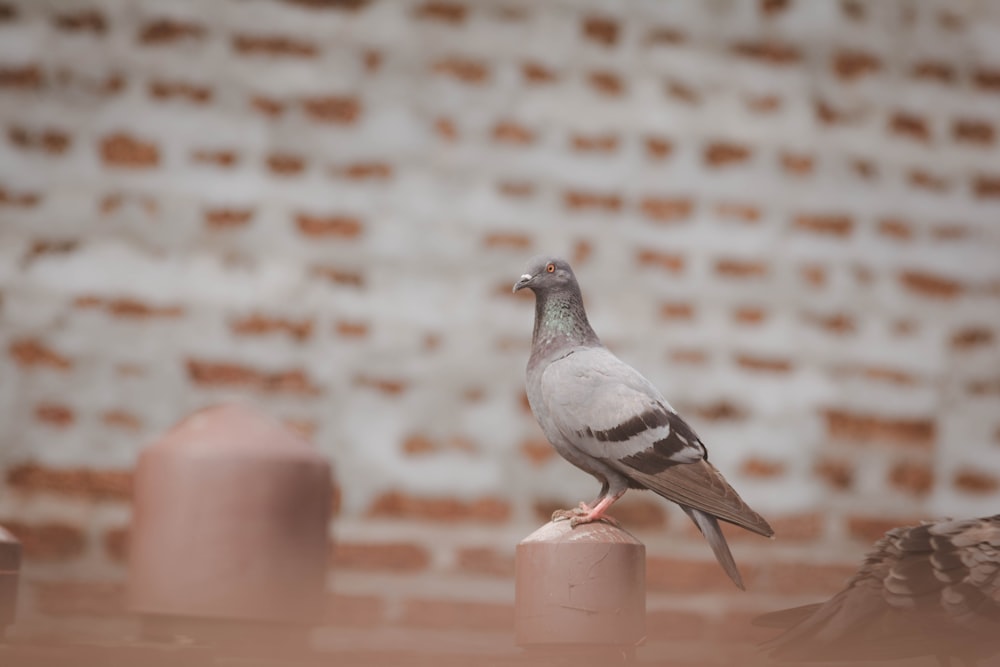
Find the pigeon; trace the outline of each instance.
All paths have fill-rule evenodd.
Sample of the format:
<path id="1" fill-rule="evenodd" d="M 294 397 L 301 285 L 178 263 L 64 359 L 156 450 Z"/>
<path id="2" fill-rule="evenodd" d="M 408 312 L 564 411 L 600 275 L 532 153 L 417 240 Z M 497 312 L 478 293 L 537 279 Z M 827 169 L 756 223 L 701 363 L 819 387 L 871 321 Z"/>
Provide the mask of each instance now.
<path id="1" fill-rule="evenodd" d="M 514 283 L 513 292 L 528 288 L 535 294 L 535 320 L 526 375 L 526 391 L 531 410 L 550 443 L 561 456 L 602 483 L 599 496 L 590 503 L 582 502 L 573 510 L 556 510 L 552 520 L 569 520 L 571 526 L 607 519 L 605 511 L 629 489 L 648 489 L 681 506 L 707 540 L 721 566 L 740 590 L 744 583 L 718 523 L 720 519 L 765 536 L 774 536 L 770 525 L 741 499 L 709 461 L 706 446 L 649 380 L 611 353 L 601 342 L 589 323 L 578 283 L 570 266 L 564 259 L 541 257 L 530 261 L 524 274 Z"/>
<path id="2" fill-rule="evenodd" d="M 844 589 L 826 602 L 773 612 L 753 619 L 754 625 L 785 628 L 785 632 L 762 645 L 772 659 L 799 662 L 813 660 L 829 661 L 882 660 L 935 656 L 941 665 L 950 665 L 952 657 L 969 666 L 1000 651 L 1000 514 L 989 517 L 965 520 L 943 520 L 892 529 L 876 542 L 859 571 L 848 581 Z"/>

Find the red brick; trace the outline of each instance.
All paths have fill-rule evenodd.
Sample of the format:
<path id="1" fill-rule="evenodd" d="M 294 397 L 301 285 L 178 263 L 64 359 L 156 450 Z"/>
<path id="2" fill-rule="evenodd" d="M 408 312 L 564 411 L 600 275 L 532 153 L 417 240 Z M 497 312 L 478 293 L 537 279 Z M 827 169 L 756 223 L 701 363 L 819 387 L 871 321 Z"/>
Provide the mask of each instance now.
<path id="1" fill-rule="evenodd" d="M 219 208 L 217 209 L 208 209 L 203 212 L 203 219 L 206 226 L 212 229 L 223 230 L 228 230 L 246 227 L 253 220 L 254 212 L 252 209 L 241 209 Z"/>
<path id="2" fill-rule="evenodd" d="M 782 152 L 780 155 L 781 166 L 786 173 L 797 176 L 805 176 L 813 173 L 815 166 L 815 158 L 812 156 L 787 152 Z"/>
<path id="3" fill-rule="evenodd" d="M 582 265 L 588 261 L 593 251 L 593 248 L 590 242 L 585 239 L 575 241 L 572 253 L 572 261 L 575 266 Z"/>
<path id="4" fill-rule="evenodd" d="M 105 136 L 100 143 L 100 151 L 103 162 L 109 166 L 127 168 L 152 168 L 158 166 L 160 161 L 159 149 L 155 144 L 124 133 L 117 133 Z"/>
<path id="5" fill-rule="evenodd" d="M 75 581 L 37 581 L 32 584 L 35 602 L 40 613 L 51 616 L 76 617 L 92 617 L 124 615 L 126 613 L 124 584 L 117 582 Z"/>
<path id="6" fill-rule="evenodd" d="M 944 193 L 950 188 L 951 182 L 946 178 L 928 171 L 922 168 L 912 168 L 907 171 L 907 181 L 912 187 L 923 190 L 936 193 Z"/>
<path id="7" fill-rule="evenodd" d="M 67 406 L 59 404 L 47 403 L 43 403 L 36 406 L 34 412 L 35 417 L 38 421 L 49 424 L 56 427 L 63 428 L 70 426 L 75 420 L 74 412 Z"/>
<path id="8" fill-rule="evenodd" d="M 369 325 L 365 322 L 341 320 L 334 324 L 334 330 L 337 335 L 348 338 L 363 338 L 369 335 Z"/>
<path id="9" fill-rule="evenodd" d="M 786 66 L 798 63 L 801 59 L 801 55 L 797 47 L 789 44 L 776 41 L 744 41 L 734 44 L 732 50 L 736 55 L 771 66 Z"/>
<path id="10" fill-rule="evenodd" d="M 752 204 L 735 202 L 722 202 L 715 205 L 714 210 L 719 217 L 741 221 L 741 222 L 752 223 L 758 222 L 762 216 L 761 209 L 757 206 Z"/>
<path id="11" fill-rule="evenodd" d="M 923 271 L 910 270 L 901 272 L 899 276 L 900 282 L 906 289 L 923 296 L 934 298 L 950 299 L 959 295 L 963 290 L 962 284 L 953 279 Z"/>
<path id="12" fill-rule="evenodd" d="M 387 606 L 382 598 L 372 595 L 352 595 L 336 593 L 338 594 L 328 594 L 322 623 L 329 626 L 374 627 L 383 625 Z"/>
<path id="13" fill-rule="evenodd" d="M 604 134 L 588 135 L 577 133 L 572 135 L 570 143 L 573 150 L 585 153 L 600 153 L 609 154 L 617 151 L 620 143 L 619 136 L 615 134 Z"/>
<path id="14" fill-rule="evenodd" d="M 964 142 L 980 146 L 991 146 L 995 143 L 996 132 L 994 126 L 990 121 L 970 118 L 960 118 L 954 120 L 952 126 L 953 137 L 957 141 Z"/>
<path id="15" fill-rule="evenodd" d="M 423 546 L 414 543 L 398 542 L 386 543 L 338 542 L 333 546 L 331 562 L 335 570 L 344 569 L 362 571 L 416 572 L 425 570 L 430 565 L 430 554 Z"/>
<path id="16" fill-rule="evenodd" d="M 338 169 L 331 169 L 331 174 L 351 180 L 356 181 L 383 181 L 392 179 L 394 170 L 392 165 L 384 162 L 358 162 L 346 165 Z"/>
<path id="17" fill-rule="evenodd" d="M 599 70 L 588 73 L 587 80 L 592 89 L 599 93 L 610 96 L 621 96 L 625 91 L 625 84 L 620 76 L 616 73 L 605 70 Z"/>
<path id="18" fill-rule="evenodd" d="M 666 92 L 669 97 L 689 105 L 697 105 L 701 103 L 701 98 L 695 88 L 681 81 L 672 79 L 666 82 Z"/>
<path id="19" fill-rule="evenodd" d="M 635 261 L 642 267 L 655 267 L 676 274 L 683 272 L 686 263 L 683 255 L 656 251 L 646 248 L 642 248 L 636 251 Z"/>
<path id="20" fill-rule="evenodd" d="M 189 380 L 195 384 L 208 388 L 237 387 L 270 393 L 304 396 L 318 395 L 321 391 L 313 382 L 306 372 L 300 369 L 269 372 L 230 362 L 217 362 L 190 358 L 185 362 Z"/>
<path id="21" fill-rule="evenodd" d="M 929 464 L 919 461 L 907 461 L 903 460 L 896 463 L 891 469 L 888 476 L 888 481 L 894 488 L 917 497 L 926 496 L 930 491 L 934 482 L 934 470 Z"/>
<path id="22" fill-rule="evenodd" d="M 20 192 L 10 191 L 4 188 L 0 187 L 0 206 L 9 206 L 21 208 L 33 208 L 39 204 L 41 200 L 41 195 L 37 192 Z"/>
<path id="23" fill-rule="evenodd" d="M 913 233 L 911 225 L 906 221 L 896 218 L 882 218 L 878 224 L 878 228 L 881 235 L 903 241 L 910 241 L 913 237 Z"/>
<path id="24" fill-rule="evenodd" d="M 814 469 L 815 474 L 823 480 L 826 484 L 835 489 L 843 491 L 849 489 L 853 486 L 855 469 L 849 462 L 833 459 L 825 459 L 818 462 Z"/>
<path id="25" fill-rule="evenodd" d="M 518 199 L 532 197 L 535 193 L 535 186 L 529 182 L 521 181 L 505 181 L 497 184 L 498 189 L 503 196 Z"/>
<path id="26" fill-rule="evenodd" d="M 782 99 L 776 95 L 745 95 L 744 102 L 748 110 L 754 113 L 761 114 L 770 114 L 779 110 L 783 103 Z"/>
<path id="27" fill-rule="evenodd" d="M 334 284 L 360 288 L 364 286 L 365 282 L 364 275 L 360 272 L 346 269 L 334 266 L 320 265 L 309 268 L 312 275 L 320 277 Z"/>
<path id="28" fill-rule="evenodd" d="M 976 71 L 973 76 L 973 81 L 976 86 L 984 91 L 995 92 L 1000 92 L 1000 69 L 993 69 L 981 68 Z"/>
<path id="29" fill-rule="evenodd" d="M 322 10 L 358 12 L 366 7 L 372 0 L 282 0 L 288 4 L 295 5 L 310 10 L 318 11 Z"/>
<path id="30" fill-rule="evenodd" d="M 930 130 L 926 118 L 913 113 L 901 111 L 897 111 L 890 117 L 889 126 L 894 133 L 923 142 L 929 142 L 931 138 Z"/>
<path id="31" fill-rule="evenodd" d="M 112 500 L 129 500 L 131 496 L 132 474 L 130 470 L 112 469 L 98 469 L 82 467 L 55 468 L 33 463 L 24 463 L 7 469 L 6 480 L 8 488 L 23 493 L 49 493 L 97 501 Z"/>
<path id="32" fill-rule="evenodd" d="M 647 158 L 654 160 L 662 160 L 667 158 L 673 152 L 674 146 L 672 142 L 664 138 L 660 137 L 647 135 L 644 139 L 645 150 Z"/>
<path id="33" fill-rule="evenodd" d="M 314 58 L 320 53 L 316 43 L 288 36 L 265 34 L 235 34 L 232 39 L 232 48 L 243 55 L 261 55 L 272 57 Z"/>
<path id="34" fill-rule="evenodd" d="M 833 68 L 838 77 L 845 81 L 850 81 L 870 75 L 877 74 L 881 69 L 881 60 L 876 56 L 870 53 L 859 51 L 844 50 L 837 53 L 833 56 L 832 63 Z"/>
<path id="35" fill-rule="evenodd" d="M 864 377 L 871 380 L 887 382 L 893 384 L 903 386 L 914 386 L 919 380 L 913 375 L 904 371 L 884 366 L 865 366 L 856 370 Z"/>
<path id="36" fill-rule="evenodd" d="M 409 384 L 404 380 L 389 378 L 363 375 L 355 376 L 354 383 L 357 386 L 371 388 L 389 396 L 397 396 L 403 393 L 409 388 Z"/>
<path id="37" fill-rule="evenodd" d="M 786 358 L 764 357 L 739 352 L 736 356 L 736 361 L 739 366 L 744 369 L 755 372 L 786 373 L 792 370 L 793 364 L 791 360 Z"/>
<path id="38" fill-rule="evenodd" d="M 514 560 L 512 550 L 499 550 L 488 547 L 465 547 L 457 549 L 456 558 L 456 568 L 460 573 L 498 577 L 512 577 L 514 573 Z"/>
<path id="39" fill-rule="evenodd" d="M 970 228 L 959 223 L 944 223 L 939 225 L 935 225 L 930 231 L 932 236 L 935 240 L 946 241 L 956 241 L 968 238 L 971 234 Z"/>
<path id="40" fill-rule="evenodd" d="M 45 83 L 45 76 L 41 68 L 37 65 L 11 66 L 0 66 L 0 89 L 5 88 L 16 88 L 28 90 L 39 90 Z"/>
<path id="41" fill-rule="evenodd" d="M 949 84 L 955 80 L 956 76 L 954 67 L 949 63 L 937 61 L 925 61 L 916 62 L 911 69 L 911 75 L 916 79 L 933 81 L 938 83 Z"/>
<path id="42" fill-rule="evenodd" d="M 449 438 L 433 440 L 421 434 L 413 434 L 406 437 L 401 444 L 401 451 L 408 456 L 416 456 L 450 450 L 455 450 L 467 452 L 473 452 L 477 449 L 474 443 L 464 436 L 453 436 Z"/>
<path id="43" fill-rule="evenodd" d="M 859 177 L 869 181 L 877 179 L 879 173 L 877 167 L 872 161 L 864 159 L 853 159 L 850 164 L 851 168 Z"/>
<path id="44" fill-rule="evenodd" d="M 744 476 L 763 479 L 770 478 L 779 477 L 785 473 L 786 467 L 782 462 L 755 457 L 752 457 L 745 460 L 740 467 L 740 473 Z"/>
<path id="45" fill-rule="evenodd" d="M 152 46 L 167 44 L 185 39 L 200 40 L 205 36 L 206 31 L 204 27 L 195 23 L 163 18 L 148 22 L 141 29 L 138 38 L 141 43 Z"/>
<path id="46" fill-rule="evenodd" d="M 32 338 L 30 339 L 18 339 L 11 342 L 8 347 L 8 353 L 17 365 L 23 369 L 49 368 L 61 371 L 67 371 L 72 369 L 74 364 L 72 360 L 49 347 L 39 340 Z"/>
<path id="47" fill-rule="evenodd" d="M 771 563 L 765 567 L 767 591 L 772 594 L 825 596 L 834 594 L 844 587 L 850 577 L 854 575 L 858 566 L 854 565 L 815 564 L 795 562 Z M 762 580 L 761 587 L 765 584 Z"/>
<path id="48" fill-rule="evenodd" d="M 449 2 L 437 1 L 431 0 L 424 3 L 415 8 L 414 15 L 419 19 L 428 20 L 440 23 L 454 25 L 462 25 L 466 19 L 468 11 L 467 7 L 462 4 Z"/>
<path id="49" fill-rule="evenodd" d="M 733 312 L 734 319 L 739 323 L 749 325 L 757 325 L 762 323 L 769 315 L 760 307 L 745 306 L 736 308 Z"/>
<path id="50" fill-rule="evenodd" d="M 276 118 L 282 115 L 286 108 L 286 104 L 278 100 L 264 96 L 258 95 L 251 98 L 250 103 L 252 109 L 270 118 Z"/>
<path id="51" fill-rule="evenodd" d="M 276 333 L 282 333 L 299 342 L 307 340 L 311 337 L 314 326 L 314 321 L 310 319 L 296 320 L 285 318 L 267 316 L 259 313 L 255 313 L 246 317 L 232 320 L 229 325 L 233 332 L 239 335 L 266 335 Z"/>
<path id="52" fill-rule="evenodd" d="M 55 128 L 48 128 L 33 130 L 20 126 L 9 126 L 8 131 L 8 139 L 14 145 L 23 150 L 35 150 L 53 155 L 65 154 L 73 141 L 66 131 Z"/>
<path id="53" fill-rule="evenodd" d="M 702 365 L 706 363 L 708 359 L 707 353 L 702 350 L 683 348 L 679 348 L 670 351 L 669 356 L 672 362 L 680 364 L 695 365 Z"/>
<path id="54" fill-rule="evenodd" d="M 740 420 L 744 419 L 748 416 L 746 410 L 735 404 L 725 400 L 722 400 L 714 402 L 694 405 L 690 407 L 690 412 L 707 421 L 717 421 Z"/>
<path id="55" fill-rule="evenodd" d="M 126 563 L 128 558 L 129 540 L 129 529 L 125 527 L 111 529 L 105 532 L 103 539 L 104 550 L 109 559 L 117 563 Z"/>
<path id="56" fill-rule="evenodd" d="M 762 262 L 753 260 L 744 260 L 732 258 L 723 258 L 715 261 L 715 270 L 717 274 L 730 277 L 749 278 L 766 276 L 769 272 L 766 264 Z"/>
<path id="57" fill-rule="evenodd" d="M 660 311 L 661 316 L 665 319 L 674 320 L 684 320 L 686 321 L 694 319 L 695 307 L 691 302 L 666 302 L 661 304 Z"/>
<path id="58" fill-rule="evenodd" d="M 610 17 L 594 15 L 584 17 L 581 28 L 583 36 L 587 39 L 606 47 L 614 47 L 618 41 L 620 28 L 618 22 Z"/>
<path id="59" fill-rule="evenodd" d="M 195 163 L 210 165 L 222 168 L 233 168 L 239 161 L 239 155 L 236 150 L 223 150 L 200 149 L 192 152 L 191 158 Z"/>
<path id="60" fill-rule="evenodd" d="M 101 415 L 101 421 L 106 426 L 131 432 L 136 432 L 140 430 L 142 426 L 142 420 L 134 414 L 125 410 L 118 409 L 104 411 Z"/>
<path id="61" fill-rule="evenodd" d="M 513 606 L 509 604 L 416 598 L 404 600 L 402 613 L 399 623 L 405 626 L 453 631 L 458 630 L 477 630 L 510 633 L 514 623 Z"/>
<path id="62" fill-rule="evenodd" d="M 689 219 L 694 207 L 694 203 L 692 199 L 684 197 L 679 198 L 653 197 L 644 197 L 640 203 L 640 208 L 645 217 L 656 222 L 669 223 L 683 221 Z"/>
<path id="63" fill-rule="evenodd" d="M 490 76 L 489 68 L 483 63 L 477 60 L 456 56 L 451 56 L 435 62 L 432 67 L 433 72 L 449 77 L 459 82 L 471 85 L 481 85 L 487 82 Z"/>
<path id="64" fill-rule="evenodd" d="M 300 233 L 309 238 L 318 239 L 338 238 L 343 239 L 355 239 L 363 233 L 363 223 L 357 218 L 352 216 L 335 214 L 327 215 L 316 215 L 299 212 L 296 216 L 296 224 Z"/>
<path id="65" fill-rule="evenodd" d="M 442 117 L 435 120 L 435 130 L 442 139 L 453 142 L 459 140 L 459 132 L 457 127 L 453 120 L 445 117 Z"/>
<path id="66" fill-rule="evenodd" d="M 967 327 L 954 332 L 951 339 L 951 345 L 954 349 L 965 350 L 982 346 L 988 346 L 993 343 L 995 336 L 992 330 L 982 327 Z"/>
<path id="67" fill-rule="evenodd" d="M 733 583 L 715 560 L 696 560 L 681 558 L 650 555 L 647 559 L 646 570 L 646 578 L 647 590 L 677 594 L 702 593 L 730 593 L 733 589 Z M 747 587 L 752 589 L 756 587 L 758 568 L 752 564 L 742 563 L 740 569 Z"/>
<path id="68" fill-rule="evenodd" d="M 551 69 L 540 63 L 531 61 L 523 62 L 521 67 L 522 75 L 526 82 L 530 84 L 547 84 L 555 82 L 558 78 L 557 74 Z"/>
<path id="69" fill-rule="evenodd" d="M 645 38 L 645 43 L 651 45 L 669 45 L 674 46 L 682 44 L 687 41 L 687 36 L 683 31 L 678 28 L 670 26 L 661 26 L 650 29 Z"/>
<path id="70" fill-rule="evenodd" d="M 369 508 L 367 515 L 372 518 L 389 518 L 425 520 L 450 523 L 460 521 L 471 521 L 487 523 L 503 523 L 509 519 L 511 512 L 509 502 L 496 498 L 486 497 L 473 500 L 467 500 L 451 497 L 425 497 L 408 495 L 397 491 L 389 491 L 378 496 Z"/>
<path id="71" fill-rule="evenodd" d="M 286 153 L 272 153 L 266 157 L 266 163 L 270 171 L 275 174 L 281 176 L 291 176 L 301 174 L 305 169 L 307 165 L 306 160 L 304 156 Z"/>
<path id="72" fill-rule="evenodd" d="M 744 163 L 752 157 L 753 150 L 748 146 L 730 142 L 718 141 L 708 143 L 704 149 L 703 156 L 704 162 L 712 167 L 721 167 Z"/>
<path id="73" fill-rule="evenodd" d="M 146 319 L 159 317 L 166 318 L 178 318 L 184 315 L 184 308 L 178 305 L 168 305 L 162 306 L 152 305 L 129 297 L 113 298 L 104 298 L 95 296 L 85 295 L 76 298 L 73 305 L 79 308 L 95 308 L 100 309 L 110 316 L 125 319 Z"/>
<path id="74" fill-rule="evenodd" d="M 870 544 L 884 536 L 887 531 L 900 526 L 915 525 L 919 523 L 919 519 L 909 518 L 892 518 L 861 516 L 849 516 L 847 520 L 847 531 L 850 537 L 863 543 Z"/>
<path id="75" fill-rule="evenodd" d="M 993 199 L 1000 198 L 1000 175 L 984 175 L 980 174 L 975 177 L 973 181 L 973 193 L 977 198 L 986 199 Z"/>
<path id="76" fill-rule="evenodd" d="M 361 102 L 357 98 L 340 96 L 320 96 L 303 98 L 301 102 L 305 113 L 308 117 L 317 122 L 345 125 L 354 124 L 359 118 L 362 112 Z"/>
<path id="77" fill-rule="evenodd" d="M 994 494 L 1000 487 L 1000 483 L 996 475 L 967 468 L 957 471 L 953 476 L 952 480 L 953 484 L 956 488 L 969 494 L 980 495 L 987 495 Z"/>
<path id="78" fill-rule="evenodd" d="M 521 443 L 519 450 L 524 457 L 530 462 L 535 465 L 541 465 L 551 460 L 556 456 L 556 452 L 550 443 L 546 440 L 532 439 Z"/>
<path id="79" fill-rule="evenodd" d="M 611 213 L 620 211 L 623 203 L 622 195 L 615 193 L 601 193 L 583 190 L 568 190 L 563 193 L 563 202 L 567 209 L 576 210 L 592 209 Z"/>
<path id="80" fill-rule="evenodd" d="M 665 502 L 654 496 L 647 494 L 640 495 L 633 492 L 615 503 L 610 510 L 609 514 L 626 526 L 633 529 L 659 531 L 664 529 L 668 522 Z M 545 517 L 547 521 L 549 517 Z"/>
<path id="81" fill-rule="evenodd" d="M 820 513 L 807 513 L 772 517 L 768 521 L 774 530 L 777 537 L 783 544 L 794 541 L 803 542 L 815 541 L 821 537 L 824 529 L 825 515 Z M 736 528 L 735 532 L 739 533 L 750 538 L 755 538 L 752 533 Z"/>
<path id="82" fill-rule="evenodd" d="M 86 544 L 86 537 L 83 531 L 77 527 L 64 522 L 55 521 L 31 523 L 24 522 L 14 519 L 3 519 L 0 523 L 20 541 L 25 559 L 29 564 L 33 562 L 65 562 L 78 557 L 83 554 Z"/>
<path id="83" fill-rule="evenodd" d="M 495 142 L 516 145 L 529 145 L 535 143 L 536 139 L 535 133 L 528 128 L 518 123 L 511 121 L 500 121 L 494 127 L 492 133 L 492 137 Z"/>
<path id="84" fill-rule="evenodd" d="M 797 229 L 830 236 L 845 237 L 849 236 L 853 230 L 854 222 L 852 218 L 845 214 L 813 214 L 803 213 L 795 216 L 794 223 Z"/>
<path id="85" fill-rule="evenodd" d="M 922 449 L 932 448 L 936 440 L 936 424 L 932 418 L 890 418 L 867 414 L 834 409 L 827 409 L 824 414 L 828 436 L 835 439 L 846 440 L 862 443 L 880 442 Z"/>
<path id="86" fill-rule="evenodd" d="M 186 82 L 154 80 L 148 83 L 148 94 L 155 99 L 163 101 L 176 99 L 197 104 L 207 104 L 213 99 L 213 92 L 210 88 Z"/>

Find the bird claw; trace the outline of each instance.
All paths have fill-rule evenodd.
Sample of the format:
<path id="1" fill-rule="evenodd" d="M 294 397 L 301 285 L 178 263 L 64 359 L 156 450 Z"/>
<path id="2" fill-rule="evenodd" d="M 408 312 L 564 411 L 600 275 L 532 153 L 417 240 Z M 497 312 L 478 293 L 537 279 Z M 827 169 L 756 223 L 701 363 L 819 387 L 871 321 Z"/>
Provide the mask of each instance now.
<path id="1" fill-rule="evenodd" d="M 589 510 L 586 510 L 580 507 L 568 510 L 555 510 L 551 517 L 551 521 L 555 522 L 563 520 L 568 520 L 572 521 L 581 516 L 586 514 Z"/>
<path id="2" fill-rule="evenodd" d="M 608 524 L 617 528 L 621 528 L 619 521 L 610 516 L 604 515 L 593 517 L 588 514 L 580 515 L 570 518 L 570 524 L 571 528 L 575 528 L 576 526 L 600 521 Z"/>

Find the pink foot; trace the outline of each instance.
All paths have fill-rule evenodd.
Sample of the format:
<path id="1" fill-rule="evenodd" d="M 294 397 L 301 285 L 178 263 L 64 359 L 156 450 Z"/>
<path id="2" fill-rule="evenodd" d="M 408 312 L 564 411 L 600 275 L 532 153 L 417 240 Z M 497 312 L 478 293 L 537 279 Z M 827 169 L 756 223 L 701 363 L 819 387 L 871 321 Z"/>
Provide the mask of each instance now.
<path id="1" fill-rule="evenodd" d="M 576 508 L 568 510 L 558 510 L 554 511 L 551 517 L 551 521 L 571 520 L 591 512 L 592 510 L 591 506 L 581 501 Z"/>

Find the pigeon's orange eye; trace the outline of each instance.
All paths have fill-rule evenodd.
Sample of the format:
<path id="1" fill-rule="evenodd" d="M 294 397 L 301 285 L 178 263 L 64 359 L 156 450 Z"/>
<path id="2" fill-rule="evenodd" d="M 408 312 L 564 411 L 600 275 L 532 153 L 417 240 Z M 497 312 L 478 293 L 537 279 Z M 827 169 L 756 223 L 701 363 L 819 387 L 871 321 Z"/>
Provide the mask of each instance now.
<path id="1" fill-rule="evenodd" d="M 546 266 L 546 272 L 551 273 L 555 272 L 555 268 L 554 264 L 550 263 Z"/>

